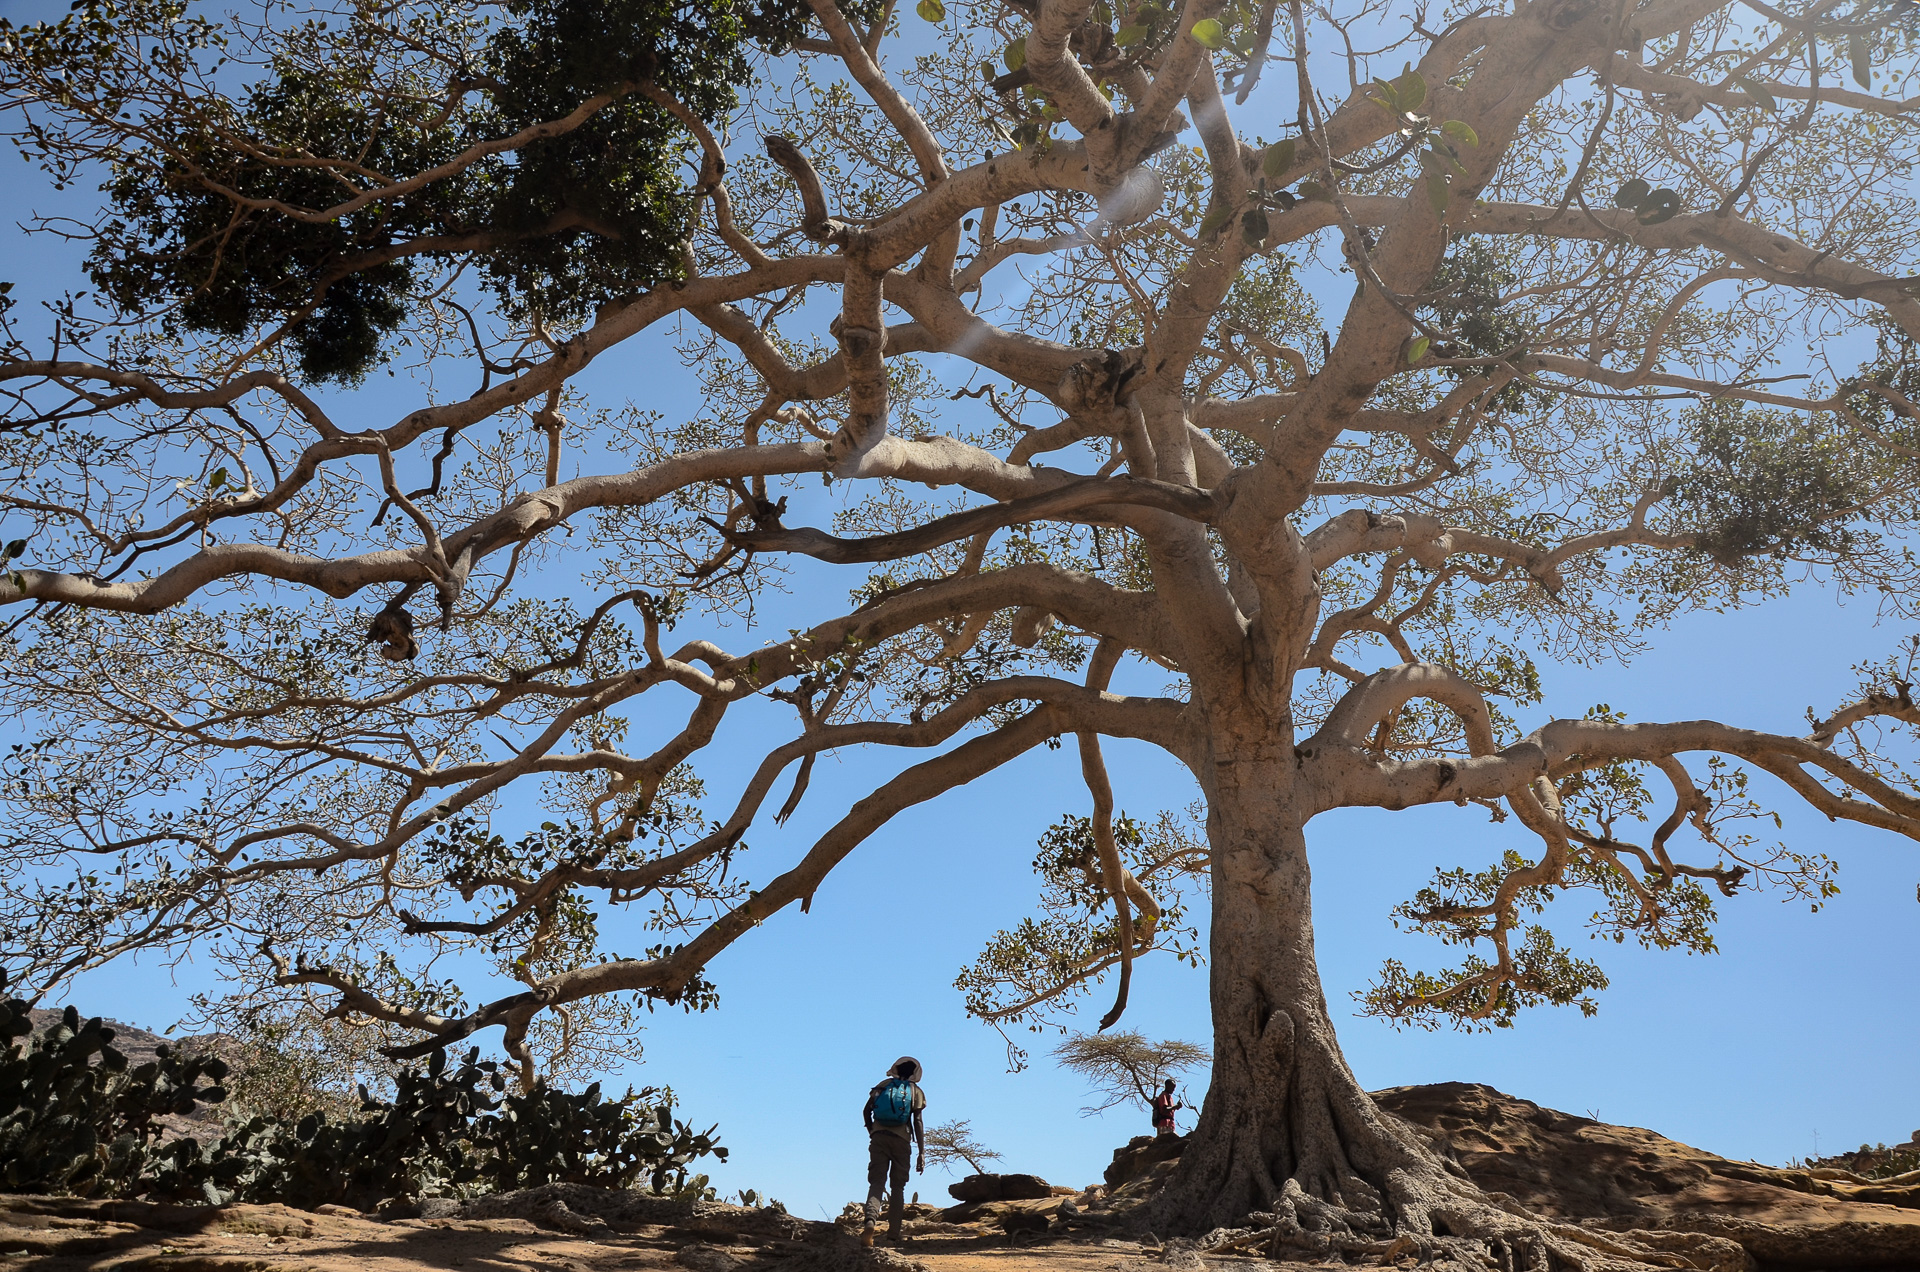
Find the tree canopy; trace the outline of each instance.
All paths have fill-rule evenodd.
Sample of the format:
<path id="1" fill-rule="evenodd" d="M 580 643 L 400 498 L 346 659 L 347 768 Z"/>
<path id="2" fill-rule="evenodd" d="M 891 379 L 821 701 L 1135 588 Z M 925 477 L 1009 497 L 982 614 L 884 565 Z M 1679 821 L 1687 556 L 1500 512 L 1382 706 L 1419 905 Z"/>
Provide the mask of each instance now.
<path id="1" fill-rule="evenodd" d="M 1363 1007 L 1401 1024 L 1497 1027 L 1531 1004 L 1590 1004 L 1606 978 L 1537 918 L 1555 895 L 1586 894 L 1599 933 L 1663 948 L 1711 949 L 1716 904 L 1760 885 L 1825 897 L 1831 862 L 1768 837 L 1757 772 L 1821 813 L 1920 839 L 1909 646 L 1790 734 L 1713 720 L 1646 722 L 1542 699 L 1540 661 L 1630 657 L 1686 610 L 1739 607 L 1813 577 L 1912 617 L 1920 386 L 1920 4 L 1889 0 L 1783 9 L 1755 0 L 1535 0 L 1438 13 L 1410 4 L 922 0 L 916 8 L 630 2 L 269 4 L 228 15 L 156 0 L 85 0 L 60 22 L 0 27 L 0 100 L 11 139 L 59 185 L 100 184 L 99 217 L 39 226 L 85 242 L 93 291 L 4 314 L 4 510 L 8 841 L 0 961 L 39 987 L 139 949 L 211 950 L 259 988 L 243 1009 L 281 1020 L 310 1006 L 379 1026 L 399 1059 L 499 1027 L 522 1076 L 589 1061 L 638 1004 L 711 1005 L 715 956 L 818 888 L 892 818 L 1045 745 L 1074 745 L 1086 779 L 1039 846 L 1040 908 L 960 973 L 970 1011 L 1003 1027 L 1046 1027 L 1104 977 L 1120 1020 L 1136 958 L 1207 958 L 1215 1022 L 1213 1089 L 1160 1213 L 1174 1229 L 1284 1211 L 1295 1226 L 1542 1242 L 1564 1263 L 1595 1259 L 1466 1196 L 1427 1149 L 1381 1119 L 1341 1061 L 1313 962 L 1305 827 L 1329 809 L 1450 803 L 1524 828 L 1484 870 L 1442 870 L 1398 915 L 1461 953 L 1433 971 L 1387 960 Z M 667 326 L 706 406 L 691 420 L 590 396 L 581 373 Z M 807 843 L 782 836 L 820 756 L 859 748 L 924 750 Z M 1117 809 L 1101 739 L 1151 742 L 1191 771 L 1201 800 L 1189 813 Z M 715 789 L 699 764 L 769 702 L 793 720 L 744 785 Z M 793 579 L 818 617 L 771 640 L 752 627 L 756 601 Z M 479 1002 L 436 960 L 477 951 L 520 987 Z M 600 924 L 635 906 L 660 942 L 612 952 Z M 384 362 L 409 399 L 351 386 Z"/>

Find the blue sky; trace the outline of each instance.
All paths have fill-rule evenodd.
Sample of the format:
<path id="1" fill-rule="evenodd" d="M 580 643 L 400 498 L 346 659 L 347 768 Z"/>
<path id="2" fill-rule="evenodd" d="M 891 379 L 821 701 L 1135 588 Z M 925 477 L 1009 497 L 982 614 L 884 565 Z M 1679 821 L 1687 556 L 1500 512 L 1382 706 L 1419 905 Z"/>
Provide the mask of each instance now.
<path id="1" fill-rule="evenodd" d="M 1789 843 L 1839 859 L 1841 894 L 1819 914 L 1761 893 L 1723 902 L 1719 955 L 1692 957 L 1608 946 L 1596 954 L 1614 980 L 1595 1019 L 1547 1010 L 1493 1035 L 1400 1032 L 1351 1016 L 1351 999 L 1386 957 L 1439 961 L 1431 945 L 1394 933 L 1387 914 L 1439 865 L 1486 865 L 1505 846 L 1529 849 L 1516 828 L 1452 806 L 1397 813 L 1358 811 L 1324 816 L 1310 826 L 1320 967 L 1350 1062 L 1368 1087 L 1449 1080 L 1480 1081 L 1555 1107 L 1656 1130 L 1726 1155 L 1775 1162 L 1909 1135 L 1920 1122 L 1910 1063 L 1920 1039 L 1914 845 L 1884 833 L 1831 823 L 1784 797 Z M 788 909 L 730 948 L 708 971 L 722 992 L 719 1010 L 693 1018 L 668 1009 L 648 1021 L 646 1065 L 609 1080 L 673 1084 L 689 1118 L 718 1122 L 734 1160 L 715 1175 L 722 1189 L 761 1188 L 805 1216 L 834 1212 L 861 1192 L 865 1153 L 857 1114 L 866 1089 L 897 1054 L 912 1053 L 925 1063 L 930 1118 L 965 1117 L 1011 1168 L 1078 1185 L 1097 1180 L 1111 1150 L 1145 1127 L 1135 1111 L 1080 1116 L 1087 1092 L 1046 1058 L 1051 1038 L 1033 1038 L 1034 1065 L 1010 1074 L 999 1038 L 964 1015 L 952 979 L 990 933 L 1028 913 L 1037 886 L 1029 867 L 1038 834 L 1065 812 L 1085 812 L 1073 751 L 1040 751 L 890 825 L 843 864 L 806 915 Z M 1544 667 L 1548 710 L 1571 715 L 1604 700 L 1636 720 L 1711 717 L 1786 733 L 1802 730 L 1804 708 L 1831 709 L 1853 688 L 1852 663 L 1885 655 L 1908 631 L 1875 623 L 1871 603 L 1844 605 L 1812 585 L 1789 599 L 1740 613 L 1688 615 L 1631 667 Z M 753 833 L 748 871 L 769 878 L 900 760 L 859 752 L 823 759 L 804 808 L 787 827 Z M 84 204 L 84 195 L 55 196 L 12 159 L 0 191 L 0 272 L 29 297 L 77 285 L 73 251 L 12 229 L 30 208 Z M 169 969 L 150 962 L 93 973 L 71 995 L 85 1010 L 164 1030 L 208 977 L 196 964 Z M 697 409 L 688 376 L 663 337 L 646 337 L 608 356 L 585 379 L 600 406 L 623 399 L 682 418 Z M 1157 1036 L 1209 1041 L 1205 971 L 1150 961 L 1141 967 L 1126 1024 Z M 1182 769 L 1149 748 L 1119 743 L 1108 750 L 1121 806 L 1137 816 L 1186 805 L 1196 793 Z M 725 796 L 756 761 L 752 712 L 733 722 L 701 772 Z M 762 632 L 778 633 L 822 612 L 788 598 L 763 610 Z M 366 394 L 377 414 L 414 404 L 404 383 L 377 383 Z M 1561 930 L 1579 947 L 1580 911 L 1566 906 Z M 647 938 L 613 927 L 609 947 L 634 949 Z M 949 1175 L 915 1181 L 923 1196 L 943 1195 Z"/>

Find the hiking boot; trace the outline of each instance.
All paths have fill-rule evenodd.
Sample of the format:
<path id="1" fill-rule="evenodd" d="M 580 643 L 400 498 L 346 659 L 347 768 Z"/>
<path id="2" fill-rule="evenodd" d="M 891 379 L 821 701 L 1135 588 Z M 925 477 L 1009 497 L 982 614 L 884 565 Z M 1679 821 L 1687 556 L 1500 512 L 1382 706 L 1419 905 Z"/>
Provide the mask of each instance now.
<path id="1" fill-rule="evenodd" d="M 861 1233 L 860 1244 L 866 1248 L 872 1248 L 875 1243 L 875 1227 L 870 1221 L 864 1225 Z"/>

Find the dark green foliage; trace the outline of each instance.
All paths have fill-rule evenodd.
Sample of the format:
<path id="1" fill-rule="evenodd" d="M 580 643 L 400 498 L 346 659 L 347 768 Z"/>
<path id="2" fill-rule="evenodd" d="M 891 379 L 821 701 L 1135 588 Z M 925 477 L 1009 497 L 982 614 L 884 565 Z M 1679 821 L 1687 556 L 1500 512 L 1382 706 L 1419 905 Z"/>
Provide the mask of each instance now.
<path id="1" fill-rule="evenodd" d="M 1783 558 L 1802 549 L 1845 554 L 1854 544 L 1853 513 L 1871 495 L 1871 457 L 1849 433 L 1822 421 L 1808 422 L 1784 412 L 1753 408 L 1723 399 L 1701 406 L 1692 419 L 1697 448 L 1695 461 L 1672 480 L 1672 503 L 1683 523 L 1700 534 L 1699 549 L 1721 563 L 1731 563 L 1744 556 L 1762 554 Z"/>
<path id="2" fill-rule="evenodd" d="M 811 11 L 799 0 L 513 0 L 496 7 L 460 3 L 338 10 L 293 29 L 249 34 L 246 59 L 228 49 L 240 35 L 188 17 L 182 0 L 84 0 L 65 21 L 21 28 L 7 55 L 36 70 L 55 125 L 38 142 L 49 163 L 65 163 L 96 129 L 61 86 L 86 83 L 110 119 L 132 98 L 106 187 L 114 214 L 97 232 L 89 270 L 96 287 L 125 312 L 166 308 L 183 328 L 237 338 L 283 325 L 292 356 L 307 379 L 353 381 L 373 366 L 415 299 L 469 257 L 505 312 L 555 327 L 579 322 L 598 305 L 678 276 L 694 196 L 686 181 L 695 141 L 670 111 L 639 92 L 650 83 L 709 122 L 730 112 L 750 74 L 749 43 L 784 49 L 803 34 Z M 262 72 L 231 100 L 205 90 L 202 69 L 228 58 L 263 61 Z M 582 124 L 506 146 L 522 130 L 564 119 L 594 98 L 602 102 Z M 409 181 L 444 164 L 437 178 L 328 216 L 360 192 Z M 853 16 L 872 21 L 879 5 L 869 0 Z"/>
<path id="3" fill-rule="evenodd" d="M 1468 239 L 1458 242 L 1436 272 L 1427 289 L 1433 299 L 1422 308 L 1430 323 L 1448 334 L 1448 338 L 1430 345 L 1431 352 L 1442 359 L 1511 356 L 1524 349 L 1530 333 L 1527 323 L 1513 308 L 1500 305 L 1503 293 L 1517 283 L 1518 275 L 1501 261 L 1493 247 L 1479 240 Z M 1500 389 L 1491 405 L 1509 410 L 1546 400 L 1546 394 L 1514 381 Z M 1459 382 L 1479 373 L 1478 367 L 1447 366 L 1440 369 L 1449 380 Z"/>
<path id="4" fill-rule="evenodd" d="M 1587 765 L 1557 782 L 1569 843 L 1544 861 L 1531 860 L 1510 849 L 1484 871 L 1456 868 L 1437 870 L 1430 884 L 1393 911 L 1395 926 L 1468 951 L 1458 965 L 1435 973 L 1410 969 L 1397 960 L 1387 960 L 1373 985 L 1355 994 L 1363 1012 L 1397 1025 L 1434 1029 L 1444 1022 L 1467 1030 L 1510 1027 L 1523 1007 L 1577 1005 L 1586 1016 L 1598 1011 L 1594 993 L 1607 987 L 1607 977 L 1597 963 L 1573 956 L 1544 925 L 1524 923 L 1526 916 L 1543 915 L 1558 897 L 1585 894 L 1596 904 L 1587 921 L 1591 940 L 1702 954 L 1715 953 L 1716 908 L 1703 879 L 1727 897 L 1749 887 L 1780 886 L 1818 908 L 1836 892 L 1833 861 L 1820 854 L 1800 854 L 1780 845 L 1765 849 L 1737 824 L 1759 820 L 1780 829 L 1780 819 L 1752 799 L 1747 772 L 1710 756 L 1702 803 L 1688 815 L 1694 829 L 1719 857 L 1711 872 L 1671 864 L 1656 830 L 1651 853 L 1620 833 L 1629 825 L 1649 826 L 1661 804 L 1646 782 L 1653 770 L 1640 761 Z M 1626 717 L 1602 703 L 1588 710 L 1587 718 L 1620 724 Z"/>
<path id="5" fill-rule="evenodd" d="M 111 1046 L 115 1033 L 98 1018 L 82 1020 L 74 1007 L 67 1008 L 59 1024 L 34 1037 L 26 1000 L 10 999 L 0 1005 L 0 1038 L 8 1049 L 0 1063 L 0 1189 L 30 1192 L 123 1193 L 140 1174 L 161 1131 L 160 1117 L 191 1112 L 196 1104 L 220 1102 L 226 1093 L 217 1085 L 200 1085 L 202 1077 L 218 1084 L 227 1068 L 219 1059 L 185 1059 L 162 1046 L 155 1060 L 130 1069 L 124 1056 Z M 6 973 L 0 968 L 0 992 L 7 987 Z"/>
<path id="6" fill-rule="evenodd" d="M 1097 910 L 1108 898 L 1100 880 L 1100 866 L 1091 817 L 1069 814 L 1047 828 L 1038 842 L 1039 851 L 1032 864 L 1047 889 L 1055 891 L 1065 903 Z M 1124 860 L 1138 860 L 1147 840 L 1138 822 L 1121 812 L 1113 821 L 1113 840 Z"/>
<path id="7" fill-rule="evenodd" d="M 648 1105 L 649 1091 L 605 1101 L 597 1084 L 575 1095 L 537 1084 L 531 1092 L 504 1094 L 505 1074 L 496 1062 L 479 1060 L 477 1048 L 452 1066 L 443 1052 L 434 1052 L 426 1069 L 405 1071 L 392 1102 L 365 1101 L 362 1120 L 337 1123 L 316 1112 L 296 1122 L 256 1117 L 209 1146 L 185 1139 L 169 1145 L 139 1191 L 155 1197 L 180 1200 L 280 1202 L 304 1208 L 329 1203 L 367 1206 L 384 1199 L 439 1195 L 470 1195 L 562 1182 L 617 1189 L 646 1185 L 656 1192 L 673 1193 L 688 1186 L 688 1166 L 702 1156 L 726 1157 L 711 1128 L 701 1133 L 673 1119 L 670 1107 Z"/>
<path id="8" fill-rule="evenodd" d="M 1393 911 L 1396 926 L 1469 950 L 1458 966 L 1435 973 L 1409 969 L 1398 960 L 1386 960 L 1373 985 L 1354 994 L 1363 1014 L 1381 1017 L 1396 1025 L 1435 1029 L 1443 1022 L 1467 1030 L 1511 1027 L 1521 1009 L 1543 1005 L 1576 1005 L 1589 1017 L 1598 1009 L 1592 994 L 1607 987 L 1608 979 L 1596 963 L 1575 957 L 1541 924 L 1520 925 L 1519 913 L 1541 914 L 1562 888 L 1589 887 L 1600 891 L 1610 904 L 1622 887 L 1607 865 L 1576 858 L 1565 865 L 1559 878 L 1519 887 L 1512 914 L 1503 920 L 1493 903 L 1510 876 L 1537 866 L 1509 849 L 1497 864 L 1480 871 L 1458 868 L 1437 870 L 1431 883 Z M 1703 907 L 1709 921 L 1713 908 L 1689 880 L 1676 892 L 1664 892 L 1657 914 L 1634 914 L 1615 904 L 1611 912 L 1593 916 L 1596 927 L 1610 922 L 1617 931 L 1634 931 L 1643 943 L 1665 948 L 1702 936 L 1703 925 L 1683 922 L 1684 938 L 1663 930 L 1677 912 L 1691 916 Z M 1505 945 L 1506 966 L 1472 951 L 1483 943 Z"/>
<path id="9" fill-rule="evenodd" d="M 482 1177 L 497 1191 L 533 1187 L 550 1182 L 570 1182 L 609 1188 L 631 1188 L 643 1182 L 656 1192 L 678 1192 L 688 1186 L 687 1168 L 693 1161 L 710 1154 L 724 1161 L 728 1151 L 715 1143 L 713 1126 L 701 1133 L 674 1119 L 669 1106 L 648 1107 L 640 1094 L 616 1101 L 602 1100 L 597 1084 L 576 1095 L 538 1086 L 531 1093 L 508 1095 L 493 1122 Z"/>
<path id="10" fill-rule="evenodd" d="M 1910 402 L 1920 402 L 1920 345 L 1885 315 L 1875 315 L 1870 318 L 1876 330 L 1876 351 L 1874 359 L 1861 367 L 1846 405 L 1861 421 L 1884 438 L 1909 447 L 1920 444 L 1920 421 L 1912 418 L 1881 390 L 1888 390 Z"/>
<path id="11" fill-rule="evenodd" d="M 1884 1143 L 1869 1145 L 1863 1143 L 1857 1151 L 1821 1158 L 1808 1159 L 1803 1165 L 1810 1167 L 1844 1171 L 1871 1179 L 1888 1179 L 1920 1170 L 1920 1152 L 1909 1151 L 1907 1144 L 1890 1148 Z"/>
<path id="12" fill-rule="evenodd" d="M 537 311 L 552 321 L 575 320 L 593 305 L 678 274 L 678 248 L 692 203 L 677 169 L 688 136 L 667 111 L 644 98 L 626 96 L 571 133 L 521 149 L 510 167 L 489 168 L 482 224 L 522 240 L 485 258 L 484 269 L 510 307 Z M 726 0 L 520 0 L 508 7 L 518 22 L 493 36 L 487 58 L 500 87 L 489 95 L 495 135 L 565 115 L 594 93 L 620 92 L 638 80 L 652 80 L 703 119 L 714 120 L 735 104 L 735 88 L 749 77 L 746 44 L 755 32 L 798 36 L 805 5 L 764 4 L 755 23 Z M 579 220 L 584 228 L 545 234 L 542 229 L 555 218 Z"/>
<path id="13" fill-rule="evenodd" d="M 332 1202 L 365 1206 L 389 1198 L 475 1194 L 563 1182 L 614 1189 L 644 1186 L 663 1194 L 700 1186 L 687 1169 L 701 1157 L 727 1158 L 711 1127 L 700 1133 L 675 1118 L 653 1089 L 605 1100 L 598 1084 L 574 1094 L 536 1084 L 531 1091 L 507 1093 L 502 1067 L 472 1051 L 457 1065 L 435 1051 L 424 1070 L 404 1070 L 390 1103 L 362 1096 L 362 1118 L 343 1122 L 315 1112 L 297 1121 L 257 1116 L 208 1145 L 187 1137 L 158 1145 L 161 1117 L 225 1099 L 222 1087 L 197 1085 L 203 1077 L 218 1083 L 228 1071 L 218 1058 L 182 1058 L 163 1046 L 156 1061 L 133 1068 L 110 1046 L 115 1032 L 69 1008 L 61 1024 L 34 1038 L 26 1002 L 15 999 L 0 1006 L 0 1040 L 29 1040 L 0 1063 L 0 1190 L 146 1197 L 187 1202 L 279 1202 L 306 1207 Z"/>
<path id="14" fill-rule="evenodd" d="M 1426 307 L 1435 325 L 1452 333 L 1466 356 L 1490 356 L 1508 352 L 1525 341 L 1526 327 L 1512 311 L 1500 309 L 1502 292 L 1517 283 L 1517 275 L 1500 261 L 1491 247 L 1479 240 L 1462 240 L 1437 270 L 1427 289 L 1437 297 Z"/>
<path id="15" fill-rule="evenodd" d="M 124 163 L 106 188 L 120 221 L 97 244 L 89 262 L 92 281 L 123 310 L 135 311 L 156 303 L 179 303 L 178 318 L 189 329 L 238 337 L 260 324 L 312 309 L 294 322 L 288 337 L 302 372 L 309 380 L 352 379 L 376 361 L 381 338 L 400 324 L 417 270 L 405 260 L 374 261 L 376 252 L 443 227 L 452 189 L 431 189 L 422 198 L 383 201 L 329 223 L 302 223 L 270 209 L 236 209 L 233 197 L 311 208 L 339 203 L 344 192 L 334 176 L 321 168 L 269 166 L 253 161 L 190 118 L 170 123 L 164 145 L 173 153 L 158 163 Z M 325 156 L 365 151 L 365 165 L 386 173 L 407 172 L 447 161 L 457 152 L 459 139 L 431 127 L 427 103 L 396 104 L 376 131 L 364 107 L 328 82 L 290 65 L 252 90 L 241 109 L 244 132 L 275 149 Z"/>

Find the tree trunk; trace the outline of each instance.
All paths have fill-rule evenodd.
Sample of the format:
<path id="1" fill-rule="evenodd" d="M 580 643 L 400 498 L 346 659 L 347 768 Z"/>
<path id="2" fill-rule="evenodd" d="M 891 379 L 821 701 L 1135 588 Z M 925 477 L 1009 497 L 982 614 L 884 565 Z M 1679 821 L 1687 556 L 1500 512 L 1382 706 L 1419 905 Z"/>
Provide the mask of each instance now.
<path id="1" fill-rule="evenodd" d="M 1208 792 L 1213 891 L 1210 973 L 1214 1039 L 1212 1080 L 1199 1121 L 1177 1170 L 1151 1208 L 1151 1221 L 1172 1232 L 1201 1232 L 1278 1209 L 1327 1211 L 1374 1233 L 1433 1229 L 1426 1211 L 1448 1169 L 1411 1131 L 1384 1116 L 1353 1076 L 1340 1051 L 1317 970 L 1311 917 L 1310 878 L 1302 821 L 1293 798 L 1291 755 L 1282 761 L 1219 763 Z"/>
<path id="2" fill-rule="evenodd" d="M 1649 1247 L 1634 1233 L 1597 1233 L 1527 1215 L 1484 1195 L 1457 1164 L 1441 1158 L 1413 1128 L 1380 1110 L 1350 1072 L 1337 1042 L 1315 961 L 1306 841 L 1294 792 L 1292 747 L 1265 747 L 1255 760 L 1221 760 L 1206 777 L 1214 895 L 1210 941 L 1214 1048 L 1212 1080 L 1198 1124 L 1168 1185 L 1137 1214 L 1137 1221 L 1160 1236 L 1202 1235 L 1216 1228 L 1255 1227 L 1253 1239 L 1275 1253 L 1284 1248 L 1318 1256 L 1385 1258 L 1413 1253 L 1436 1266 L 1542 1272 L 1645 1272 L 1650 1265 L 1673 1266 L 1664 1237 Z M 1745 1260 L 1736 1246 L 1720 1241 L 1714 1259 Z"/>

